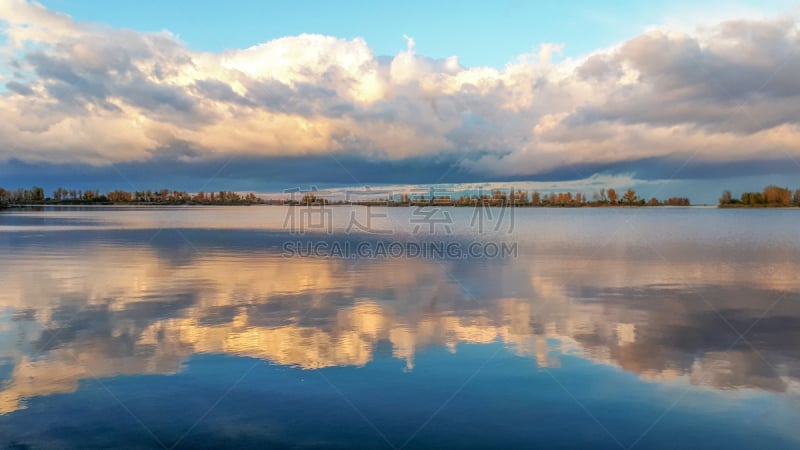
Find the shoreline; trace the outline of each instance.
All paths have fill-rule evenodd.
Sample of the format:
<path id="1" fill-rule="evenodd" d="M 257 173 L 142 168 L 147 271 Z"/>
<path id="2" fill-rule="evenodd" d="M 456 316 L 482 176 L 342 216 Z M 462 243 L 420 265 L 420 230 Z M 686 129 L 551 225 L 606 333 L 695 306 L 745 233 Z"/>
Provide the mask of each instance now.
<path id="1" fill-rule="evenodd" d="M 682 205 L 623 205 L 619 204 L 609 205 L 543 205 L 521 204 L 487 204 L 483 205 L 471 204 L 416 203 L 412 204 L 356 203 L 316 203 L 308 204 L 271 202 L 257 203 L 124 203 L 99 202 L 95 203 L 36 203 L 0 205 L 0 210 L 7 210 L 48 207 L 64 208 L 75 207 L 98 207 L 164 208 L 169 207 L 221 207 L 280 206 L 309 207 L 313 208 L 328 207 L 351 207 L 355 206 L 368 207 L 402 208 L 421 207 L 466 208 L 474 207 L 495 208 L 550 209 L 688 209 L 779 209 L 783 210 L 800 209 L 796 206 L 737 205 L 725 206 L 710 204 Z"/>

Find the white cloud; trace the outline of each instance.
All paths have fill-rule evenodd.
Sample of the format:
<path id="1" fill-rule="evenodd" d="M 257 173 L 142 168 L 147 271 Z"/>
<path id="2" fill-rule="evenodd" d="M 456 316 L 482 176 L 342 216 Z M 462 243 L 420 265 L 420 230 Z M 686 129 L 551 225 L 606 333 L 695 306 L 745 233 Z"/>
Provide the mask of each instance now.
<path id="1" fill-rule="evenodd" d="M 439 60 L 417 55 L 411 36 L 406 50 L 387 60 L 376 57 L 366 41 L 308 34 L 281 38 L 246 49 L 214 53 L 194 52 L 168 32 L 144 33 L 79 22 L 35 3 L 13 0 L 0 3 L 0 18 L 7 41 L 3 53 L 10 55 L 16 78 L 5 77 L 7 89 L 0 96 L 0 159 L 99 164 L 146 160 L 178 148 L 173 159 L 201 160 L 225 155 L 296 156 L 333 153 L 392 160 L 443 155 L 462 160 L 461 168 L 494 176 L 535 174 L 570 166 L 617 163 L 642 159 L 695 157 L 703 161 L 743 161 L 800 157 L 800 59 L 796 58 L 800 40 L 797 22 L 789 18 L 726 21 L 698 30 L 655 28 L 619 45 L 575 59 L 560 59 L 561 44 L 545 44 L 502 68 L 461 66 L 456 56 Z"/>

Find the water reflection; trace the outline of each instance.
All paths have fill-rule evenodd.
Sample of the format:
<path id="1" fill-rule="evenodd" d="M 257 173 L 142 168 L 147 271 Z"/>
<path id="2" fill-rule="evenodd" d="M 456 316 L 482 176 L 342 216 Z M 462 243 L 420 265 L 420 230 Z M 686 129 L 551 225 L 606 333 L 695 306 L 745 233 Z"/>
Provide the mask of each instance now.
<path id="1" fill-rule="evenodd" d="M 236 239 L 243 245 L 221 244 L 216 231 L 200 232 L 187 236 L 167 230 L 156 239 L 122 235 L 89 237 L 67 231 L 56 238 L 18 235 L 4 247 L 8 257 L 0 264 L 0 359 L 6 379 L 0 392 L 0 413 L 8 413 L 24 407 L 26 398 L 76 391 L 80 380 L 124 374 L 169 374 L 181 371 L 181 363 L 195 353 L 220 353 L 260 358 L 274 363 L 310 369 L 334 366 L 363 366 L 372 360 L 378 343 L 389 343 L 393 357 L 405 361 L 406 370 L 414 370 L 415 354 L 430 346 L 443 346 L 457 353 L 459 344 L 501 342 L 518 355 L 529 357 L 539 366 L 558 367 L 560 355 L 571 354 L 625 369 L 651 381 L 681 380 L 718 389 L 752 388 L 795 395 L 800 394 L 800 283 L 795 276 L 799 264 L 779 258 L 761 260 L 758 272 L 749 271 L 753 262 L 720 256 L 710 265 L 708 249 L 698 249 L 681 264 L 670 263 L 659 253 L 587 246 L 554 252 L 546 246 L 526 247 L 517 259 L 498 261 L 439 261 L 420 259 L 345 260 L 284 257 L 259 234 L 238 232 Z"/>

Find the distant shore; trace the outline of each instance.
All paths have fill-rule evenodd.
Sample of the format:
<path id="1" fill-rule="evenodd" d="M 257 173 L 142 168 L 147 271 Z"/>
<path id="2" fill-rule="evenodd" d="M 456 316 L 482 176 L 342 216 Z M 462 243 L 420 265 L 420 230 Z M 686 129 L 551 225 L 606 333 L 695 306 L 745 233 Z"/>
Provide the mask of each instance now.
<path id="1" fill-rule="evenodd" d="M 102 193 L 98 190 L 55 189 L 48 197 L 43 188 L 35 186 L 29 189 L 6 190 L 0 187 L 0 203 L 8 205 L 28 205 L 37 206 L 120 205 L 173 206 L 188 205 L 207 206 L 248 205 L 287 205 L 291 206 L 350 205 L 398 207 L 406 206 L 501 207 L 631 207 L 691 206 L 690 199 L 683 197 L 673 197 L 663 200 L 652 198 L 648 200 L 641 198 L 632 188 L 619 193 L 613 188 L 603 189 L 592 193 L 591 199 L 584 192 L 544 192 L 507 189 L 496 189 L 471 195 L 463 194 L 457 197 L 453 191 L 434 188 L 394 194 L 366 189 L 358 191 L 347 191 L 334 200 L 334 194 L 314 188 L 304 191 L 298 189 L 286 190 L 279 199 L 265 199 L 252 193 L 241 194 L 233 191 L 205 192 L 191 193 L 166 189 L 128 192 L 119 190 Z"/>
<path id="2" fill-rule="evenodd" d="M 50 196 L 46 196 L 43 188 L 35 186 L 29 189 L 7 190 L 0 187 L 0 209 L 43 206 L 223 206 L 274 205 L 315 207 L 324 206 L 334 206 L 439 207 L 602 208 L 680 207 L 693 206 L 687 197 L 671 197 L 664 200 L 641 198 L 632 188 L 619 193 L 613 188 L 601 189 L 589 195 L 582 192 L 558 192 L 552 191 L 545 193 L 508 189 L 496 189 L 471 195 L 463 194 L 457 197 L 450 191 L 431 189 L 393 194 L 367 190 L 346 192 L 344 201 L 341 193 L 335 194 L 313 188 L 307 191 L 296 189 L 284 191 L 283 198 L 266 199 L 251 193 L 242 194 L 231 191 L 205 192 L 191 193 L 166 189 L 127 192 L 120 189 L 102 193 L 98 190 L 55 189 Z M 743 192 L 739 198 L 734 198 L 730 190 L 724 191 L 717 204 L 719 208 L 793 208 L 800 206 L 800 189 L 793 192 L 786 188 L 770 185 L 759 192 Z"/>
<path id="3" fill-rule="evenodd" d="M 268 206 L 324 207 L 359 206 L 392 207 L 452 207 L 456 208 L 465 207 L 490 207 L 545 208 L 626 208 L 681 207 L 700 206 L 709 207 L 714 205 L 668 204 L 628 203 L 587 203 L 577 204 L 543 203 L 537 204 L 529 203 L 517 203 L 506 200 L 500 201 L 452 202 L 441 201 L 411 202 L 406 203 L 387 201 L 351 202 L 337 201 L 318 201 L 304 202 L 285 200 L 263 200 L 255 202 L 201 202 L 117 202 L 99 201 L 95 202 L 85 201 L 48 201 L 17 203 L 0 205 L 0 209 L 9 209 L 54 206 L 66 207 L 75 206 L 116 206 L 149 207 L 200 206 Z"/>
<path id="4" fill-rule="evenodd" d="M 273 201 L 265 201 L 256 203 L 135 203 L 91 202 L 49 202 L 0 205 L 0 210 L 51 207 L 141 207 L 145 208 L 176 207 L 241 206 L 283 206 L 306 207 L 347 207 L 352 206 L 397 208 L 418 207 L 438 207 L 457 208 L 480 207 L 502 208 L 509 207 L 530 209 L 545 208 L 567 209 L 624 208 L 660 208 L 664 209 L 675 208 L 719 208 L 719 205 L 709 204 L 668 205 L 662 204 L 656 206 L 644 204 L 626 205 L 628 204 L 577 205 L 541 204 L 537 205 L 527 204 L 506 204 L 490 203 L 482 204 L 430 203 L 426 202 L 406 203 L 368 202 L 348 202 L 308 203 Z"/>
<path id="5" fill-rule="evenodd" d="M 760 192 L 743 192 L 739 198 L 734 198 L 730 190 L 725 190 L 719 200 L 718 207 L 723 208 L 787 208 L 800 207 L 800 189 L 795 190 L 793 194 L 788 188 L 772 185 L 768 185 Z"/>

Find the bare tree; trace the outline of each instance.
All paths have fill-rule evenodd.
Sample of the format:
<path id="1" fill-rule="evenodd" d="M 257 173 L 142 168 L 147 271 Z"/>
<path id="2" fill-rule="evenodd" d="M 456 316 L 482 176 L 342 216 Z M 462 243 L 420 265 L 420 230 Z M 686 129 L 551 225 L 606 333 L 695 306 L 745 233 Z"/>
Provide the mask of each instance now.
<path id="1" fill-rule="evenodd" d="M 720 204 L 728 204 L 732 203 L 732 194 L 730 190 L 725 190 L 722 195 L 719 201 Z"/>

